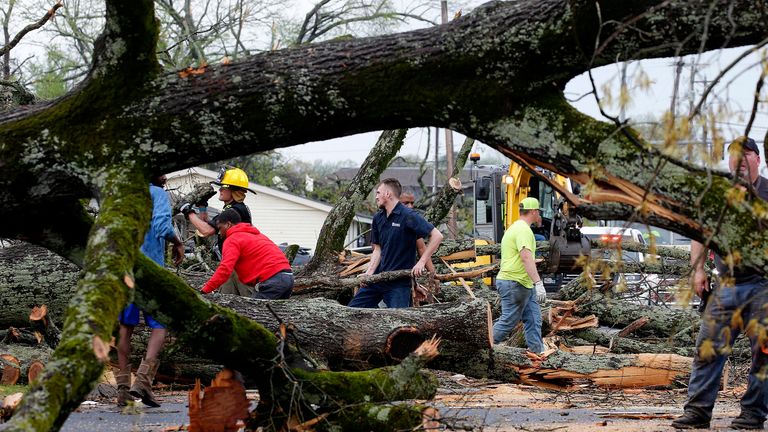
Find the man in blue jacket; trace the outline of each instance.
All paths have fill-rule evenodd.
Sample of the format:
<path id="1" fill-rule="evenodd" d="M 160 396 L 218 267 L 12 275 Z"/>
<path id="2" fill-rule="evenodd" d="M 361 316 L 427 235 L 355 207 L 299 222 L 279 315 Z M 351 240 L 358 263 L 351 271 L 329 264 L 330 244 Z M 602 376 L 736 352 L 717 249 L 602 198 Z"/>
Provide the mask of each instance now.
<path id="1" fill-rule="evenodd" d="M 153 407 L 160 406 L 151 390 L 151 386 L 159 363 L 157 358 L 166 338 L 167 330 L 150 315 L 144 312 L 145 324 L 152 329 L 145 358 L 137 370 L 135 382 L 131 387 L 131 366 L 130 361 L 132 332 L 139 321 L 140 309 L 131 302 L 121 313 L 119 317 L 118 365 L 119 369 L 116 378 L 118 389 L 117 406 L 125 406 L 131 396 L 140 398 L 144 404 Z M 173 254 L 174 264 L 178 266 L 184 258 L 183 242 L 176 235 L 171 222 L 171 206 L 167 193 L 164 189 L 166 179 L 165 175 L 152 177 L 149 187 L 153 208 L 150 225 L 141 248 L 141 252 L 160 266 L 164 267 L 166 240 L 173 242 Z"/>

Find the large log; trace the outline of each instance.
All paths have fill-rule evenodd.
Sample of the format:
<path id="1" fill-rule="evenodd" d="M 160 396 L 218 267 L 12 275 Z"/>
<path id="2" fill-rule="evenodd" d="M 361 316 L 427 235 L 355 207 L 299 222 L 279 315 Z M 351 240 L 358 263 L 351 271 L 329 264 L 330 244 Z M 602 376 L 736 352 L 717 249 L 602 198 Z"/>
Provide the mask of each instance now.
<path id="1" fill-rule="evenodd" d="M 579 307 L 581 315 L 594 314 L 599 317 L 601 325 L 617 328 L 622 328 L 643 317 L 649 317 L 648 321 L 636 334 L 643 336 L 652 336 L 660 338 L 671 338 L 669 344 L 676 346 L 693 346 L 700 321 L 700 315 L 695 311 L 690 309 L 658 307 L 638 304 L 614 299 L 597 289 L 590 289 L 582 282 L 582 278 L 578 278 L 560 289 L 560 299 L 565 300 L 575 300 Z"/>
<path id="2" fill-rule="evenodd" d="M 77 285 L 79 274 L 79 268 L 70 262 L 46 249 L 26 243 L 20 242 L 0 249 L 0 328 L 6 328 L 10 326 L 25 327 L 29 325 L 30 310 L 35 306 L 45 304 L 51 316 L 59 326 L 63 321 L 67 305 Z"/>
<path id="3" fill-rule="evenodd" d="M 433 336 L 441 337 L 440 362 L 463 357 L 469 352 L 487 349 L 491 346 L 490 323 L 490 310 L 487 302 L 480 300 L 464 303 L 435 304 L 417 308 L 389 309 L 372 309 L 350 308 L 326 299 L 267 301 L 215 293 L 210 299 L 221 306 L 227 307 L 255 321 L 273 331 L 277 331 L 281 321 L 295 326 L 294 333 L 302 349 L 325 361 L 331 368 L 363 368 L 400 361 L 423 342 Z"/>
<path id="4" fill-rule="evenodd" d="M 547 355 L 540 357 L 523 349 L 500 345 L 493 345 L 492 362 L 488 357 L 489 353 L 475 352 L 455 363 L 453 369 L 469 376 L 515 382 L 521 382 L 538 386 L 559 389 L 567 389 L 577 384 L 586 382 L 600 386 L 614 388 L 651 387 L 663 387 L 687 384 L 692 358 L 671 354 L 640 354 L 630 355 L 608 354 L 585 354 L 571 353 L 560 350 L 551 352 Z"/>

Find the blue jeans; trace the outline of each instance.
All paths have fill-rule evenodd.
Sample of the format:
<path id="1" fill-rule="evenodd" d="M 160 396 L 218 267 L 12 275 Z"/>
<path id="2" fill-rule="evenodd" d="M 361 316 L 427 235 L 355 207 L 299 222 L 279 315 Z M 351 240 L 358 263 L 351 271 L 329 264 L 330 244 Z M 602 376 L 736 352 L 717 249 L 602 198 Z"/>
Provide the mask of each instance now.
<path id="1" fill-rule="evenodd" d="M 493 331 L 494 343 L 500 343 L 512 332 L 518 321 L 522 319 L 524 326 L 524 333 L 528 349 L 533 352 L 538 353 L 543 352 L 543 343 L 541 333 L 542 320 L 540 307 L 536 299 L 535 290 L 527 288 L 518 282 L 496 279 L 496 285 L 501 301 L 501 315 L 494 324 Z"/>
<path id="2" fill-rule="evenodd" d="M 368 286 L 361 287 L 348 305 L 349 307 L 366 308 L 377 308 L 382 299 L 388 308 L 405 308 L 411 306 L 411 286 L 410 281 L 398 282 L 396 283 L 388 283 L 372 284 Z"/>
<path id="3" fill-rule="evenodd" d="M 259 299 L 288 299 L 291 295 L 294 284 L 294 277 L 292 272 L 286 271 L 281 271 L 264 281 L 258 284 L 258 288 L 251 297 Z"/>
<path id="4" fill-rule="evenodd" d="M 719 388 L 724 365 L 736 338 L 752 320 L 756 320 L 758 329 L 768 325 L 768 311 L 765 307 L 768 302 L 768 282 L 763 281 L 759 283 L 741 284 L 731 287 L 719 287 L 711 296 L 703 317 L 696 344 L 697 349 L 694 358 L 688 390 L 688 398 L 685 404 L 685 411 L 690 411 L 702 418 L 710 419 Z M 768 354 L 762 351 L 758 338 L 758 330 L 747 334 L 751 342 L 752 362 L 748 378 L 748 386 L 740 402 L 743 413 L 765 420 L 768 413 L 768 382 L 764 379 L 768 371 Z M 706 340 L 711 341 L 716 355 L 701 355 L 700 349 Z M 735 312 L 740 312 L 742 324 L 734 329 L 731 325 Z"/>

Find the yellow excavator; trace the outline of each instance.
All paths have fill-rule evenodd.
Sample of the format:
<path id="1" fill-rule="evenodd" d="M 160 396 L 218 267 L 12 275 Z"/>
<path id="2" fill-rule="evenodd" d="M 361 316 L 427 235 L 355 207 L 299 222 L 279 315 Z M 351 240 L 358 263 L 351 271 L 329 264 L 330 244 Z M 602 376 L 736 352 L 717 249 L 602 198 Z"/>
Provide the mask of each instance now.
<path id="1" fill-rule="evenodd" d="M 542 219 L 542 227 L 532 227 L 537 240 L 547 240 L 551 244 L 543 269 L 545 285 L 549 291 L 558 290 L 565 274 L 579 273 L 581 269 L 576 265 L 580 255 L 590 256 L 590 242 L 581 232 L 582 221 L 579 216 L 570 214 L 568 204 L 563 194 L 578 195 L 580 186 L 566 177 L 538 167 L 521 165 L 511 161 L 509 166 L 478 166 L 479 154 L 473 153 L 470 157 L 478 174 L 474 179 L 474 231 L 476 244 L 499 243 L 507 227 L 519 218 L 519 205 L 521 200 L 529 196 L 536 197 L 540 203 Z M 478 257 L 477 264 L 490 263 L 492 257 Z"/>

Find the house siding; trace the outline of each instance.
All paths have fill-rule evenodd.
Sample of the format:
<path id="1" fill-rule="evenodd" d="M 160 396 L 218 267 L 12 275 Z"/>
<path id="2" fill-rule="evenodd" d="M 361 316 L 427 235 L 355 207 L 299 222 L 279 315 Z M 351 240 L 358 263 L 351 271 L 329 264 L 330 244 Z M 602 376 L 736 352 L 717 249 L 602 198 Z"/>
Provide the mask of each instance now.
<path id="1" fill-rule="evenodd" d="M 252 183 L 250 184 L 260 192 L 255 194 L 251 191 L 247 192 L 245 202 L 251 212 L 253 224 L 268 237 L 277 244 L 283 243 L 294 244 L 310 248 L 313 254 L 317 239 L 327 216 L 332 207 L 330 205 L 317 203 L 276 190 Z M 168 174 L 167 188 L 182 195 L 191 191 L 194 185 L 200 183 L 207 183 L 214 180 L 216 174 L 207 170 L 197 168 Z M 362 232 L 370 228 L 369 218 L 358 218 L 352 222 L 348 230 L 345 243 L 350 243 Z M 215 194 L 207 203 L 210 208 L 222 211 L 223 204 Z M 356 241 L 351 247 L 357 246 Z"/>

